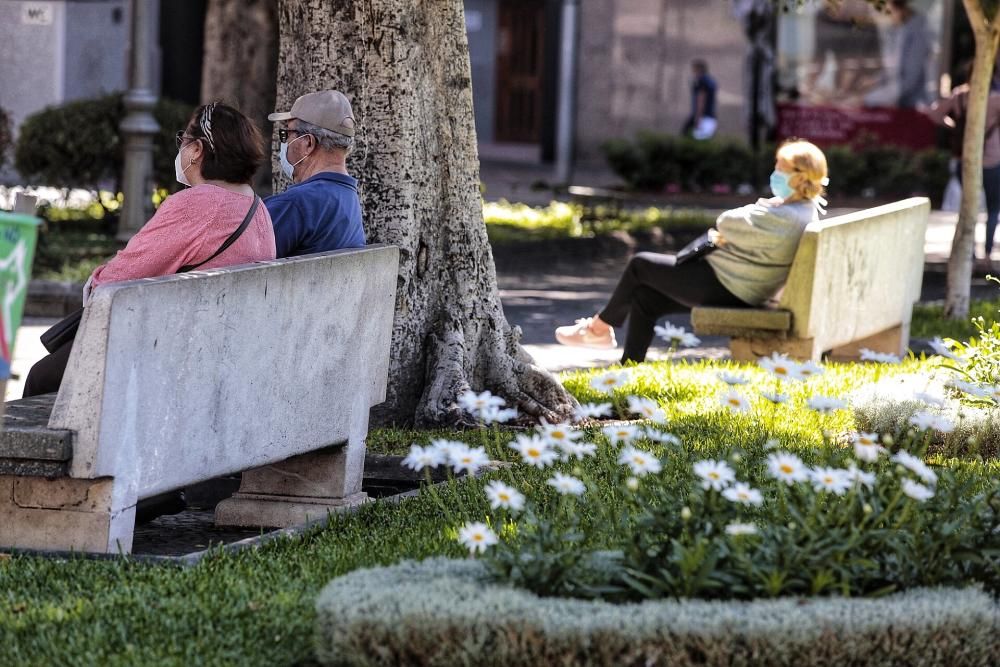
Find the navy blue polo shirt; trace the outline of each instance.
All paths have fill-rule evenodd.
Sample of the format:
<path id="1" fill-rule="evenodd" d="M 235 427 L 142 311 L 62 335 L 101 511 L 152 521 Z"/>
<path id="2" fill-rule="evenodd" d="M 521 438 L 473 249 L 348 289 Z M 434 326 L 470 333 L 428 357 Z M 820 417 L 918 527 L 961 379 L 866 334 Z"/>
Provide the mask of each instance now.
<path id="1" fill-rule="evenodd" d="M 275 235 L 277 258 L 296 256 L 345 248 L 359 248 L 366 244 L 362 222 L 362 213 L 357 188 L 357 181 L 349 175 L 332 172 L 321 172 L 300 183 L 291 185 L 285 192 L 268 197 L 264 202 L 271 216 Z"/>

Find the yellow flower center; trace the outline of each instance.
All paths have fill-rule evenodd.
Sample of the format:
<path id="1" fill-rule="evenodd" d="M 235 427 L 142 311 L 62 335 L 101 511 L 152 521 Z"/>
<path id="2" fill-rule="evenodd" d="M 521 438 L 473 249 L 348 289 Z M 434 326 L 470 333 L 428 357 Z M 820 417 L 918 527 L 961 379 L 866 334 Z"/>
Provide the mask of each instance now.
<path id="1" fill-rule="evenodd" d="M 738 494 L 739 499 L 744 500 L 749 498 L 749 494 L 745 492 L 741 491 Z"/>
<path id="2" fill-rule="evenodd" d="M 720 477 L 718 473 L 714 471 L 710 472 L 709 472 L 707 476 L 711 479 L 714 480 L 718 480 Z"/>
<path id="3" fill-rule="evenodd" d="M 775 368 L 774 372 L 779 375 L 786 375 L 788 372 L 788 368 L 779 366 Z"/>
<path id="4" fill-rule="evenodd" d="M 539 449 L 530 448 L 532 449 L 528 449 L 527 453 L 529 457 L 536 458 L 534 457 L 539 457 L 541 453 Z"/>
<path id="5" fill-rule="evenodd" d="M 504 492 L 498 493 L 498 497 L 503 501 L 509 501 L 510 499 L 510 495 Z"/>
<path id="6" fill-rule="evenodd" d="M 481 534 L 474 534 L 471 539 L 476 542 L 480 542 L 484 540 L 484 536 Z"/>
<path id="7" fill-rule="evenodd" d="M 786 474 L 790 474 L 794 472 L 794 467 L 789 464 L 784 464 L 780 465 L 780 471 Z"/>
<path id="8" fill-rule="evenodd" d="M 565 439 L 566 435 L 564 432 L 560 431 L 554 431 L 551 435 L 552 438 L 561 440 L 561 439 Z"/>
<path id="9" fill-rule="evenodd" d="M 739 407 L 740 403 L 739 399 L 735 398 L 732 398 L 728 399 L 729 404 L 735 407 Z"/>

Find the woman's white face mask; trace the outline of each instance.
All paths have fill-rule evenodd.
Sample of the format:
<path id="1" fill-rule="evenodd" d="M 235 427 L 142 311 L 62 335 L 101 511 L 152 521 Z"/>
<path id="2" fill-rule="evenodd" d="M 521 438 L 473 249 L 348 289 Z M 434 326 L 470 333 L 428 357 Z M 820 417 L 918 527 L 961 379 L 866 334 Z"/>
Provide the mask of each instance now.
<path id="1" fill-rule="evenodd" d="M 185 147 L 182 147 L 178 152 L 175 158 L 175 177 L 178 182 L 186 186 L 191 186 L 191 182 L 186 175 L 186 170 L 192 166 L 193 160 L 188 163 L 187 167 L 182 167 L 183 160 L 182 156 Z"/>

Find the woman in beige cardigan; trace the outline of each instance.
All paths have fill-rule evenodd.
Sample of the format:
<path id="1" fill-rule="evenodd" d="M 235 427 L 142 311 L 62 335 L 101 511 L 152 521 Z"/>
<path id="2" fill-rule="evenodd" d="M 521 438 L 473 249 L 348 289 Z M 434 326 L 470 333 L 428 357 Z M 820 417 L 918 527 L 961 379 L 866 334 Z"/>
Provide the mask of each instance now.
<path id="1" fill-rule="evenodd" d="M 614 328 L 629 323 L 622 361 L 642 362 L 653 338 L 656 320 L 665 314 L 704 305 L 724 307 L 757 307 L 775 294 L 785 282 L 805 226 L 817 219 L 823 203 L 822 194 L 827 181 L 827 165 L 824 153 L 809 141 L 792 140 L 779 147 L 771 180 L 772 198 L 722 213 L 709 235 L 718 249 L 701 258 L 678 264 L 676 255 L 642 252 L 632 258 L 605 308 L 596 315 L 556 329 L 556 340 L 565 345 L 609 349 L 617 346 Z"/>

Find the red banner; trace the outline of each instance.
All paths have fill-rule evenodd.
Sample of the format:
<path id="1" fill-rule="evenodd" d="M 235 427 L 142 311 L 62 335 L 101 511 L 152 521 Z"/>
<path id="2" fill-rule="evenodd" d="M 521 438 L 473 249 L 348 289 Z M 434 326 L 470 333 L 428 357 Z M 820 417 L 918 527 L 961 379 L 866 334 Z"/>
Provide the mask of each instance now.
<path id="1" fill-rule="evenodd" d="M 778 140 L 790 137 L 797 137 L 809 140 L 821 146 L 849 144 L 868 138 L 886 144 L 918 149 L 930 148 L 935 145 L 936 129 L 934 123 L 922 113 L 913 109 L 889 108 L 853 108 L 822 106 L 807 106 L 785 103 L 778 103 Z"/>

